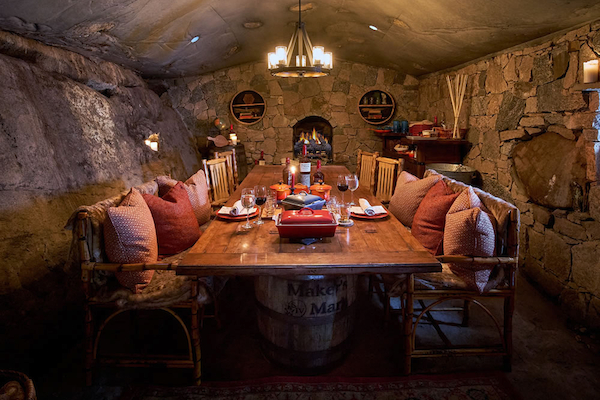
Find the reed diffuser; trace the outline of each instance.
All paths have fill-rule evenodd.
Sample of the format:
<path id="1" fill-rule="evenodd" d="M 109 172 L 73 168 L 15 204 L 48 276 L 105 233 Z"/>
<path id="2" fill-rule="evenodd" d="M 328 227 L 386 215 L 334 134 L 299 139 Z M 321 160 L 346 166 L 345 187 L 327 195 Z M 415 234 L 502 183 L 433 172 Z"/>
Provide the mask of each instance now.
<path id="1" fill-rule="evenodd" d="M 466 90 L 467 80 L 467 76 L 462 74 L 457 74 L 454 80 L 447 76 L 447 81 L 454 114 L 454 124 L 452 136 L 455 139 L 460 139 L 459 119 L 463 101 Z"/>

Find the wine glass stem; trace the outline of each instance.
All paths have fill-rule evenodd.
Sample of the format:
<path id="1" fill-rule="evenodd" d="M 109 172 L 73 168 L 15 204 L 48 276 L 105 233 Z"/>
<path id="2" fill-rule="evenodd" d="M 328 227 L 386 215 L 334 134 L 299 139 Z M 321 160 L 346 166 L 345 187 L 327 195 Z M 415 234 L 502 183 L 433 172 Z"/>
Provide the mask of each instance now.
<path id="1" fill-rule="evenodd" d="M 247 218 L 247 222 L 246 227 L 250 225 L 249 222 L 249 214 L 250 208 L 247 208 L 247 214 L 246 212 Z"/>
<path id="2" fill-rule="evenodd" d="M 262 222 L 262 206 L 259 206 L 258 223 L 259 224 L 263 223 Z"/>
<path id="3" fill-rule="evenodd" d="M 345 199 L 344 201 L 345 195 L 345 191 L 343 191 L 342 194 L 342 203 L 345 203 Z"/>
<path id="4" fill-rule="evenodd" d="M 354 203 L 353 195 L 354 191 L 351 191 L 351 204 L 355 204 Z"/>

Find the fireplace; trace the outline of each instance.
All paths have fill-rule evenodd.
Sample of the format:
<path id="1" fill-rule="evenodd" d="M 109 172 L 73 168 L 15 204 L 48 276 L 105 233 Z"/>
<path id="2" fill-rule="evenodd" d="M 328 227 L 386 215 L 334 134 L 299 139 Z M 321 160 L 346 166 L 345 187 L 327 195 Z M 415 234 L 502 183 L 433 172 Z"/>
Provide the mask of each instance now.
<path id="1" fill-rule="evenodd" d="M 325 164 L 332 161 L 333 156 L 332 145 L 332 127 L 326 119 L 316 116 L 309 116 L 297 122 L 293 128 L 293 149 L 294 157 L 301 157 L 303 145 L 307 145 L 307 151 L 308 157 L 312 160 L 320 160 Z"/>

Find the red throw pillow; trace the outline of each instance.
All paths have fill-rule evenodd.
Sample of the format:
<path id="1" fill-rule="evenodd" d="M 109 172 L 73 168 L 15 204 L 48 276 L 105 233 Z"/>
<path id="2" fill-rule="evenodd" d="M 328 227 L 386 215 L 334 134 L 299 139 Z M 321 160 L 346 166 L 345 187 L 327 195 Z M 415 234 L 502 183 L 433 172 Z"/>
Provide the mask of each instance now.
<path id="1" fill-rule="evenodd" d="M 439 175 L 433 175 L 423 179 L 420 179 L 406 171 L 402 171 L 398 179 L 394 193 L 389 204 L 389 211 L 405 226 L 412 226 L 414 216 L 422 200 L 430 189 L 441 179 Z"/>
<path id="2" fill-rule="evenodd" d="M 129 193 L 121 202 L 118 207 L 110 207 L 107 211 L 107 217 L 103 226 L 105 246 L 105 251 L 110 262 L 117 263 L 149 263 L 156 262 L 158 257 L 158 250 L 156 232 L 152 215 L 140 192 L 133 187 Z M 114 274 L 122 285 L 130 289 L 135 293 L 141 292 L 150 282 L 155 270 L 147 271 L 119 272 Z"/>
<path id="3" fill-rule="evenodd" d="M 204 171 L 200 170 L 185 181 L 184 186 L 188 194 L 189 199 L 197 219 L 199 225 L 203 225 L 210 220 L 211 212 L 211 205 L 208 192 L 208 187 Z M 155 179 L 158 185 L 159 195 L 161 197 L 177 184 L 178 181 L 167 176 L 160 176 Z"/>
<path id="4" fill-rule="evenodd" d="M 165 194 L 162 198 L 144 193 L 143 197 L 151 211 L 155 223 L 158 242 L 159 255 L 170 255 L 178 253 L 187 249 L 193 245 L 199 239 L 201 232 L 186 190 L 180 181 L 174 187 Z"/>
<path id="5" fill-rule="evenodd" d="M 441 244 L 444 236 L 444 230 L 446 215 L 448 211 L 460 193 L 454 193 L 448 187 L 444 181 L 440 180 L 429 190 L 421 202 L 414 216 L 411 234 L 433 255 L 438 255 L 442 253 L 442 248 Z"/>

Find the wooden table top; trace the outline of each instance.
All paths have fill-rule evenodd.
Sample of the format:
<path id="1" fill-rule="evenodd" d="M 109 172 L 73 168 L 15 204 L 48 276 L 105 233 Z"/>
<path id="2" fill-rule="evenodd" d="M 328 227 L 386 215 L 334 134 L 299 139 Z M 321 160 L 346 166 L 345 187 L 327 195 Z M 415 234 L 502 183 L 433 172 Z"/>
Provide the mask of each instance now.
<path id="1" fill-rule="evenodd" d="M 202 276 L 213 275 L 236 275 L 245 276 L 268 275 L 335 275 L 340 274 L 440 272 L 441 265 L 410 233 L 392 214 L 384 219 L 354 219 L 354 227 L 338 227 L 334 237 L 324 238 L 310 245 L 303 244 L 280 238 L 274 221 L 265 219 L 264 224 L 246 231 L 241 226 L 245 221 L 227 221 L 216 218 L 180 263 L 177 269 L 177 274 Z M 271 186 L 282 179 L 282 166 L 255 166 L 226 204 L 230 206 L 240 198 L 242 188 L 258 185 Z M 326 166 L 321 169 L 325 175 L 325 182 L 333 187 L 331 194 L 341 199 L 341 194 L 335 186 L 338 174 L 348 174 L 348 170 L 342 166 Z M 354 193 L 355 202 L 364 197 L 373 205 L 380 204 L 367 188 L 360 187 Z M 350 200 L 350 190 L 345 193 L 346 202 Z"/>

